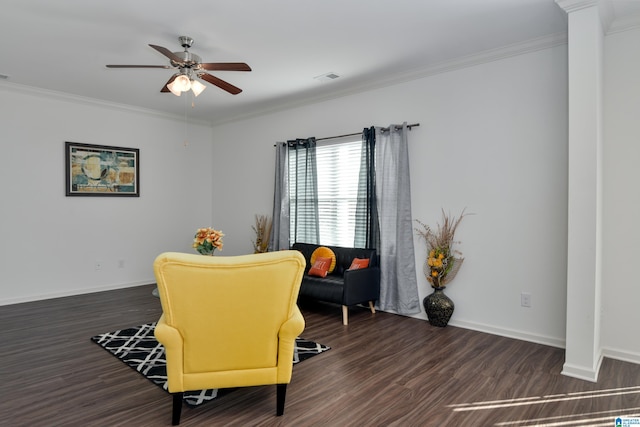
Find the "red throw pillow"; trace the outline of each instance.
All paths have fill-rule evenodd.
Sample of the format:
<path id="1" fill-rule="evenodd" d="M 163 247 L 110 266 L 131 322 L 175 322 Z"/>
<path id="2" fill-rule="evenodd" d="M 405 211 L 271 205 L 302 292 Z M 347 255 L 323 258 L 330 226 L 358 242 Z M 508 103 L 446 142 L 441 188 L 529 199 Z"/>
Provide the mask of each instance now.
<path id="1" fill-rule="evenodd" d="M 308 273 L 311 276 L 316 276 L 324 278 L 327 274 L 332 261 L 331 258 L 316 257 L 313 265 Z"/>
<path id="2" fill-rule="evenodd" d="M 365 268 L 367 268 L 369 264 L 369 259 L 366 259 L 354 258 L 348 270 L 355 270 Z"/>

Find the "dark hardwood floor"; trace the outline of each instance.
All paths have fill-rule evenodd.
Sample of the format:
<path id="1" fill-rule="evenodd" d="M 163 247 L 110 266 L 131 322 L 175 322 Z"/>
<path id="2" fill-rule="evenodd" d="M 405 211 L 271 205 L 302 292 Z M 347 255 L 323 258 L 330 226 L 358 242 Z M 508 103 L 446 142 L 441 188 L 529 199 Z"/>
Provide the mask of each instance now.
<path id="1" fill-rule="evenodd" d="M 295 366 L 288 392 L 284 416 L 275 417 L 276 386 L 254 387 L 234 390 L 220 398 L 196 408 L 184 406 L 181 426 L 456 426 L 612 426 L 616 415 L 636 416 L 640 415 L 640 365 L 604 359 L 598 384 L 561 376 L 564 350 L 453 327 L 436 328 L 421 320 L 379 312 L 374 315 L 365 308 L 351 309 L 349 326 L 342 326 L 340 307 L 303 301 L 301 306 L 307 325 L 302 336 L 331 346 L 331 350 Z M 151 295 L 153 285 L 127 289 L 0 307 L 0 426 L 170 426 L 171 396 L 89 340 L 93 335 L 157 320 L 161 313 L 159 300 Z"/>

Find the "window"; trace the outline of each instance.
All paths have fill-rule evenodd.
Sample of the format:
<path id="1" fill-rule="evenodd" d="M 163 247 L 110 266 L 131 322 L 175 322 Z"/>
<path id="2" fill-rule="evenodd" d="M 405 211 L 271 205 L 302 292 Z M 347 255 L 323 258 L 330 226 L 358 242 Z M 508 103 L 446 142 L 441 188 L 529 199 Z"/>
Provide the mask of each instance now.
<path id="1" fill-rule="evenodd" d="M 314 206 L 317 202 L 317 218 L 319 242 L 307 241 L 310 243 L 350 247 L 354 245 L 355 222 L 362 144 L 360 136 L 354 136 L 344 139 L 317 142 L 316 153 L 317 197 L 312 200 L 290 200 L 291 213 L 290 242 L 304 241 L 305 237 L 301 237 L 300 230 L 296 238 L 296 219 L 293 213 L 298 208 Z M 298 168 L 295 152 L 289 152 L 289 185 L 293 190 L 297 184 L 296 179 Z M 306 236 L 308 241 L 314 239 Z M 294 190 L 289 194 L 297 194 Z"/>

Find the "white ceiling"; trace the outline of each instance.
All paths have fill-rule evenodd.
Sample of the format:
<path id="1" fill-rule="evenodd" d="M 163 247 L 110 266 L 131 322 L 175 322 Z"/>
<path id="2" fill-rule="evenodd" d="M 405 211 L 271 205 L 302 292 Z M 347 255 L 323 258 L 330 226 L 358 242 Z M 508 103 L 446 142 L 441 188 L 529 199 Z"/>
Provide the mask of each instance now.
<path id="1" fill-rule="evenodd" d="M 161 0 L 4 0 L 0 17 L 0 74 L 7 76 L 0 84 L 21 85 L 181 116 L 187 111 L 190 118 L 215 123 L 222 122 L 421 76 L 460 62 L 509 47 L 556 40 L 566 35 L 567 15 L 553 0 L 188 0 L 170 2 Z M 133 64 L 166 65 L 169 61 L 147 44 L 161 45 L 172 51 L 182 51 L 177 39 L 182 34 L 196 39 L 191 52 L 198 54 L 204 62 L 247 62 L 253 72 L 210 72 L 245 91 L 235 96 L 210 85 L 195 101 L 195 107 L 191 109 L 191 96 L 159 92 L 174 71 L 165 69 L 106 69 L 105 64 Z M 640 13 L 640 0 L 605 0 L 614 18 Z M 323 83 L 313 78 L 329 72 L 341 75 L 338 79 Z"/>

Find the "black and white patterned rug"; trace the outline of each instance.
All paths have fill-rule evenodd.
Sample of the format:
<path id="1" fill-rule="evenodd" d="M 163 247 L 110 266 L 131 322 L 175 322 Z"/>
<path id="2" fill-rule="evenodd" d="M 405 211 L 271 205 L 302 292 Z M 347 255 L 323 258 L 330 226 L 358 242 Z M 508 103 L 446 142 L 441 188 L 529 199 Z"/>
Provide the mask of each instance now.
<path id="1" fill-rule="evenodd" d="M 155 322 L 139 326 L 102 334 L 92 337 L 91 340 L 98 344 L 120 360 L 140 373 L 155 384 L 167 391 L 165 348 L 156 339 L 154 335 Z M 296 338 L 293 363 L 295 364 L 330 349 L 330 347 L 301 338 Z M 219 394 L 219 390 L 214 389 L 184 392 L 184 402 L 191 406 L 196 406 L 216 398 Z"/>

